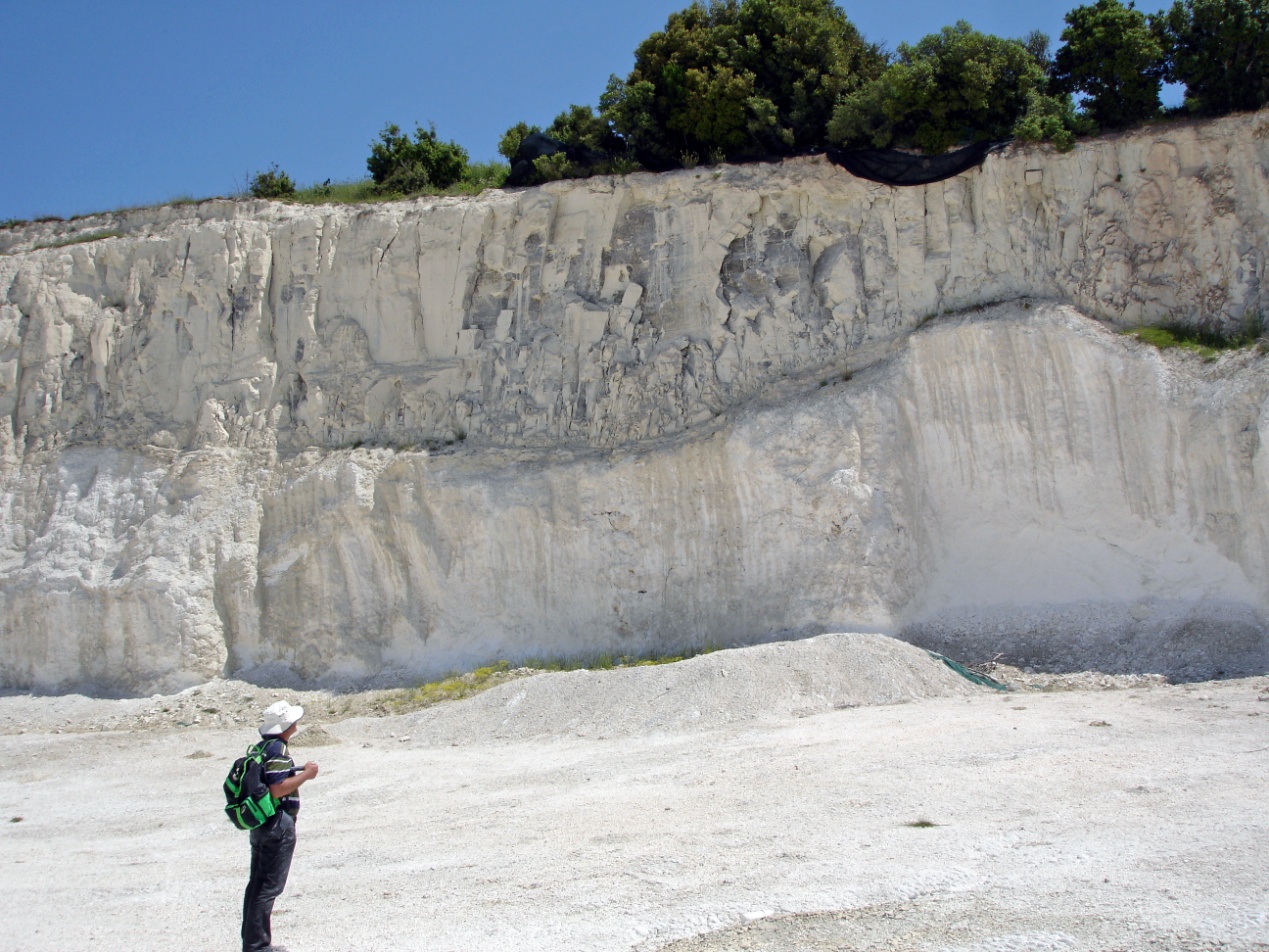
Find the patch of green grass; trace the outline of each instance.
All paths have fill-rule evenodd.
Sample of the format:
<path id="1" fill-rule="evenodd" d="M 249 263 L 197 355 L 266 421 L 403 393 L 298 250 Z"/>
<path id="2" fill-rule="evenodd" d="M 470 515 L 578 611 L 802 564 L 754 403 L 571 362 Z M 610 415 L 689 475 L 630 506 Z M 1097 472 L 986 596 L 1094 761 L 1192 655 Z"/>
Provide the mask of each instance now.
<path id="1" fill-rule="evenodd" d="M 500 661 L 495 664 L 463 674 L 453 674 L 439 680 L 422 684 L 415 688 L 403 690 L 385 699 L 386 705 L 399 711 L 419 709 L 447 701 L 457 700 L 480 693 L 508 679 L 504 676 L 511 670 L 509 662 Z"/>
<path id="2" fill-rule="evenodd" d="M 327 179 L 324 183 L 307 186 L 277 200 L 300 204 L 357 204 L 390 202 L 425 196 L 475 195 L 489 188 L 502 187 L 509 172 L 509 166 L 502 162 L 470 163 L 458 182 L 444 189 L 427 189 L 407 194 L 385 192 L 369 178 L 353 181 L 333 182 Z"/>
<path id="3" fill-rule="evenodd" d="M 349 204 L 382 201 L 383 197 L 376 192 L 373 180 L 368 178 L 363 180 L 331 183 L 329 179 L 323 183 L 298 189 L 291 195 L 285 201 L 301 204 Z"/>
<path id="4" fill-rule="evenodd" d="M 1258 346 L 1263 350 L 1265 329 L 1263 315 L 1256 313 L 1246 317 L 1238 333 L 1228 334 L 1174 324 L 1135 328 L 1124 332 L 1127 336 L 1132 336 L 1161 350 L 1180 349 L 1189 351 L 1208 361 L 1216 360 L 1222 353 L 1251 346 Z"/>
<path id="5" fill-rule="evenodd" d="M 90 232 L 57 241 L 36 245 L 31 250 L 38 250 L 52 248 L 58 248 L 110 238 L 122 237 L 122 232 L 105 230 L 103 231 Z"/>
<path id="6" fill-rule="evenodd" d="M 494 160 L 481 163 L 469 163 L 460 182 L 454 188 L 459 190 L 457 194 L 473 194 L 488 188 L 498 188 L 502 187 L 510 173 L 510 166 L 504 162 Z"/>
<path id="7" fill-rule="evenodd" d="M 1196 335 L 1183 329 L 1159 327 L 1144 327 L 1125 332 L 1145 343 L 1150 344 L 1161 350 L 1180 349 L 1191 351 L 1206 360 L 1214 360 L 1219 356 L 1223 348 L 1206 343 Z"/>

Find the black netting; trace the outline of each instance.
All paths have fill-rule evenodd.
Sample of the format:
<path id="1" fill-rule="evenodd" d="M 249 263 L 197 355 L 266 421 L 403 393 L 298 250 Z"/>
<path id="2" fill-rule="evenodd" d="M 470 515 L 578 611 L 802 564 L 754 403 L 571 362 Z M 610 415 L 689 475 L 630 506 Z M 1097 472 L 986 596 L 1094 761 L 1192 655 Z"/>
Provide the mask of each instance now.
<path id="1" fill-rule="evenodd" d="M 1004 147 L 1008 141 L 998 142 L 980 142 L 952 152 L 931 156 L 886 149 L 850 150 L 828 149 L 825 154 L 831 161 L 856 176 L 891 186 L 917 186 L 948 179 L 980 164 L 988 154 Z M 606 167 L 613 157 L 607 153 L 567 144 L 537 131 L 525 137 L 520 146 L 506 182 L 507 187 L 530 185 L 538 181 L 534 160 L 564 152 L 576 172 L 587 174 L 598 167 Z M 773 154 L 728 158 L 729 165 L 756 162 L 778 162 L 789 154 Z M 657 162 L 650 156 L 637 152 L 636 157 L 642 167 L 650 171 L 666 171 L 677 166 Z"/>
<path id="2" fill-rule="evenodd" d="M 852 151 L 828 150 L 827 155 L 830 160 L 858 177 L 893 186 L 909 186 L 929 184 L 950 178 L 980 164 L 988 154 L 1005 146 L 1008 142 L 979 142 L 958 150 L 940 155 L 928 156 L 885 149 L 856 150 Z"/>

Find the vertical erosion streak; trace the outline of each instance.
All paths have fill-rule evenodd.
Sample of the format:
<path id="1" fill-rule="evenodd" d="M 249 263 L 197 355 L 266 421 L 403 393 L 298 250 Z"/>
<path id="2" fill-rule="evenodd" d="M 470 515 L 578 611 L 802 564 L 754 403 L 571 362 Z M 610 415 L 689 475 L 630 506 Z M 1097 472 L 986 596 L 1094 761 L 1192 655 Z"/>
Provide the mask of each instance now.
<path id="1" fill-rule="evenodd" d="M 272 392 L 277 379 L 277 370 L 280 365 L 278 355 L 277 339 L 274 324 L 276 312 L 275 304 L 277 297 L 275 285 L 278 270 L 277 251 L 278 242 L 274 239 L 274 233 L 266 233 L 267 254 L 263 256 L 268 273 L 265 277 L 265 284 L 260 304 L 260 345 L 262 358 L 274 367 L 274 373 L 267 397 L 263 399 L 257 409 L 263 411 L 268 409 L 273 396 Z"/>

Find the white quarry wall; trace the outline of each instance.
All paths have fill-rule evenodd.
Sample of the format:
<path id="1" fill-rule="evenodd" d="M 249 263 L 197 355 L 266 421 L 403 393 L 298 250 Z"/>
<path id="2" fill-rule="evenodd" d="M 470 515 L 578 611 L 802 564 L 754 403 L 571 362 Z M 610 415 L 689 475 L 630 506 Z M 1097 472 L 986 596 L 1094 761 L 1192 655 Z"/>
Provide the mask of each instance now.
<path id="1" fill-rule="evenodd" d="M 966 174 L 923 188 L 893 188 L 857 179 L 823 159 L 591 180 L 480 196 L 348 208 L 218 202 L 0 231 L 0 346 L 0 409 L 27 447 L 64 442 L 146 446 L 161 429 L 181 446 L 278 444 L 282 448 L 421 445 L 463 437 L 483 444 L 552 446 L 566 441 L 608 446 L 684 430 L 799 373 L 861 367 L 930 315 L 1023 297 L 1059 300 L 1118 326 L 1167 319 L 1235 329 L 1246 316 L 1269 311 L 1265 256 L 1269 241 L 1269 112 L 1109 138 L 1062 155 L 1040 147 L 1014 148 Z M 105 232 L 127 236 L 40 250 L 35 245 Z"/>
<path id="2" fill-rule="evenodd" d="M 1268 309 L 1262 287 L 1269 233 L 1269 116 L 1258 114 L 1107 139 L 1066 155 L 1016 148 L 951 181 L 899 190 L 857 180 L 822 160 L 587 181 L 483 196 L 354 208 L 208 203 L 0 233 L 0 653 L 0 684 L 149 691 L 240 670 L 261 678 L 392 679 L 494 658 L 751 642 L 781 634 L 846 628 L 890 631 L 955 653 L 1197 674 L 1266 668 L 1265 472 L 1259 449 L 1265 377 L 1257 357 L 1177 361 L 1110 333 L 1078 312 L 1118 325 L 1167 319 L 1230 328 Z M 38 250 L 61 236 L 111 230 L 125 236 Z M 936 316 L 996 301 L 1015 302 L 968 317 Z"/>

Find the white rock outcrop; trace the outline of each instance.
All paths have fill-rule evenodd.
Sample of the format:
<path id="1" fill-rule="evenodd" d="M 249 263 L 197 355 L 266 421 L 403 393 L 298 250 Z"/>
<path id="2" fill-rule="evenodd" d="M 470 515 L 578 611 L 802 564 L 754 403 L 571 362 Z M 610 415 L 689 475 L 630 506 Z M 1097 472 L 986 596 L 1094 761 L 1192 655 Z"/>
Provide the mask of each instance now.
<path id="1" fill-rule="evenodd" d="M 857 180 L 821 159 L 584 182 L 372 207 L 311 207 L 215 202 L 0 231 L 0 683 L 24 688 L 166 689 L 230 671 L 327 681 L 427 674 L 491 658 L 754 642 L 779 634 L 857 629 L 887 631 L 960 654 L 1201 674 L 1266 667 L 1266 467 L 1259 446 L 1266 371 L 1250 351 L 1212 364 L 1166 357 L 1105 328 L 1165 319 L 1229 330 L 1263 315 L 1269 226 L 1269 115 L 1255 114 L 1104 139 L 1066 155 L 1017 147 L 946 183 L 901 190 Z"/>

